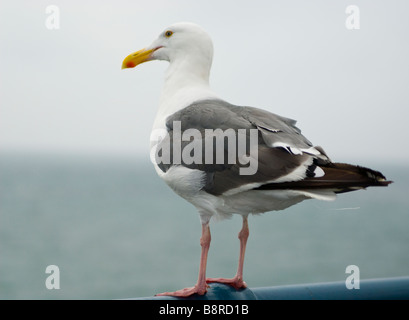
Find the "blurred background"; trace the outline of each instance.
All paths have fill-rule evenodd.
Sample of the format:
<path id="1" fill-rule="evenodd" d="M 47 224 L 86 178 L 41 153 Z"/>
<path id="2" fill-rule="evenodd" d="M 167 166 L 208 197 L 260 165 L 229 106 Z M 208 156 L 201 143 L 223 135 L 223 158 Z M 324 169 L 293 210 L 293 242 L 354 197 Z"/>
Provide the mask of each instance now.
<path id="1" fill-rule="evenodd" d="M 357 264 L 362 279 L 409 275 L 409 157 L 407 125 L 409 100 L 409 42 L 408 2 L 404 1 L 367 0 L 330 2 L 322 0 L 260 1 L 84 1 L 76 3 L 64 1 L 0 1 L 0 299 L 110 299 L 147 296 L 192 285 L 196 282 L 200 252 L 200 223 L 195 208 L 176 195 L 158 178 L 149 159 L 149 137 L 167 64 L 155 61 L 127 70 L 120 70 L 122 60 L 130 53 L 149 45 L 165 27 L 180 20 L 199 23 L 213 38 L 215 50 L 211 79 L 212 88 L 230 103 L 259 107 L 296 120 L 304 135 L 316 145 L 322 145 L 333 161 L 358 164 L 380 170 L 395 183 L 386 188 L 377 188 L 341 195 L 336 202 L 307 201 L 283 211 L 250 217 L 250 235 L 245 265 L 245 279 L 249 287 L 346 280 L 345 267 Z M 211 225 L 212 239 L 208 267 L 209 277 L 234 276 L 238 255 L 237 233 L 241 226 L 240 216 Z M 360 8 L 360 30 L 348 30 L 344 24 L 348 16 L 344 11 L 352 3 Z M 60 269 L 60 290 L 48 290 L 45 285 L 47 265 L 57 265 Z M 60 15 L 59 30 L 46 27 L 48 5 L 57 5 Z"/>

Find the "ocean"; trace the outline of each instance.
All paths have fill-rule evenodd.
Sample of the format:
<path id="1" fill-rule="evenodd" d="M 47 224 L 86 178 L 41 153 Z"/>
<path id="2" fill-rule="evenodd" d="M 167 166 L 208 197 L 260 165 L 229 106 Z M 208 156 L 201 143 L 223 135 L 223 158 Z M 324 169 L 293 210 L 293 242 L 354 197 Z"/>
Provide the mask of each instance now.
<path id="1" fill-rule="evenodd" d="M 0 158 L 0 299 L 114 299 L 148 297 L 160 292 L 180 289 L 196 283 L 200 251 L 199 242 L 201 227 L 198 215 L 194 207 L 172 192 L 156 174 L 148 159 L 96 157 L 12 155 L 2 154 Z M 374 167 L 395 182 L 387 188 L 376 188 L 339 195 L 337 201 L 329 202 L 307 200 L 286 210 L 249 217 L 250 234 L 244 268 L 244 278 L 250 288 L 291 284 L 343 281 L 347 278 L 346 268 L 351 265 L 358 266 L 360 279 L 409 276 L 409 165 L 380 163 Z M 241 226 L 241 218 L 234 215 L 232 219 L 211 223 L 212 241 L 209 253 L 207 273 L 208 277 L 232 277 L 236 272 L 239 246 L 237 234 Z M 57 266 L 59 272 L 46 273 L 47 266 Z"/>

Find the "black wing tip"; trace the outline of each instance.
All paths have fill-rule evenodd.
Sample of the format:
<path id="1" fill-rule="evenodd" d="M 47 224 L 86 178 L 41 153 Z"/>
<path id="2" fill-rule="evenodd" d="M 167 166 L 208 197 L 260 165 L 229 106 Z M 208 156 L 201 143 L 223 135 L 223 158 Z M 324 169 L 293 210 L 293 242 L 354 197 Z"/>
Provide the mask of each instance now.
<path id="1" fill-rule="evenodd" d="M 394 182 L 390 180 L 389 180 L 379 171 L 374 170 L 366 167 L 361 166 L 357 166 L 357 167 L 361 174 L 365 175 L 367 177 L 371 180 L 375 182 L 375 185 L 383 186 L 387 186 L 392 183 Z"/>

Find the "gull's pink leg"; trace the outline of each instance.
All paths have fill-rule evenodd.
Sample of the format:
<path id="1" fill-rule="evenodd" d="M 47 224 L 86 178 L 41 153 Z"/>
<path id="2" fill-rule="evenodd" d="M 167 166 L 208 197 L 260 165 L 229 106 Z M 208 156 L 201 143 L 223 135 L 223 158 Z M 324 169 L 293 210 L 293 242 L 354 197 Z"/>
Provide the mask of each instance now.
<path id="1" fill-rule="evenodd" d="M 207 283 L 211 283 L 215 282 L 227 284 L 232 286 L 237 289 L 244 288 L 248 287 L 243 280 L 243 268 L 246 246 L 247 241 L 249 234 L 249 230 L 248 225 L 247 216 L 243 216 L 243 225 L 241 230 L 238 235 L 240 243 L 240 250 L 238 267 L 237 272 L 234 278 L 227 279 L 225 278 L 207 278 L 206 281 Z"/>
<path id="2" fill-rule="evenodd" d="M 199 272 L 198 280 L 195 286 L 183 289 L 173 292 L 166 292 L 155 295 L 157 296 L 170 296 L 183 297 L 187 297 L 193 294 L 203 295 L 207 292 L 206 275 L 206 268 L 208 252 L 210 246 L 211 238 L 210 230 L 209 226 L 209 222 L 202 224 L 202 236 L 200 242 L 202 248 L 200 261 Z"/>

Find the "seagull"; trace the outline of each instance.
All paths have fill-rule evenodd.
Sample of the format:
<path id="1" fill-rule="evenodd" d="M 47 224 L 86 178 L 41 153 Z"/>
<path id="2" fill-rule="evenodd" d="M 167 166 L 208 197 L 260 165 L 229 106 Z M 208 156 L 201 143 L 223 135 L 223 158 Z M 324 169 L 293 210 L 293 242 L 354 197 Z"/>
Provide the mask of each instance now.
<path id="1" fill-rule="evenodd" d="M 167 27 L 150 46 L 126 56 L 122 64 L 122 69 L 129 69 L 147 61 L 162 60 L 169 62 L 157 113 L 151 132 L 151 158 L 157 173 L 174 192 L 195 206 L 199 214 L 202 227 L 200 242 L 201 250 L 198 279 L 195 286 L 157 295 L 187 297 L 194 294 L 203 295 L 208 291 L 208 283 L 219 282 L 240 289 L 247 286 L 243 279 L 243 267 L 247 241 L 249 236 L 248 215 L 285 209 L 306 199 L 334 200 L 337 194 L 362 189 L 371 186 L 387 186 L 390 182 L 379 172 L 365 167 L 332 162 L 321 146 L 315 146 L 302 135 L 294 120 L 254 107 L 233 105 L 219 97 L 210 87 L 209 78 L 213 55 L 213 43 L 208 33 L 199 26 L 188 22 L 180 22 Z M 238 235 L 240 247 L 237 274 L 232 278 L 206 278 L 206 265 L 211 239 L 209 221 L 227 218 L 234 214 L 242 215 L 242 228 Z"/>

